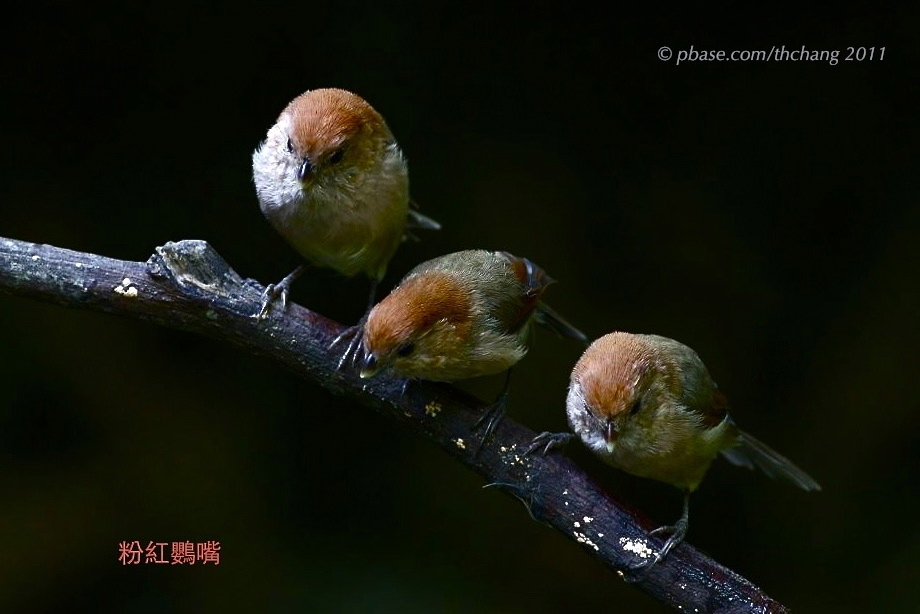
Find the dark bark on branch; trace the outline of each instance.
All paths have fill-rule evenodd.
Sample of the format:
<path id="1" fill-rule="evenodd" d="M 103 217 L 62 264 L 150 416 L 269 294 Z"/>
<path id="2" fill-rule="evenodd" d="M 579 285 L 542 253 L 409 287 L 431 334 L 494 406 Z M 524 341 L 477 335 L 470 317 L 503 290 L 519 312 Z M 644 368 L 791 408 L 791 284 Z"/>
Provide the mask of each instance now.
<path id="1" fill-rule="evenodd" d="M 146 263 L 123 261 L 47 246 L 0 238 L 0 292 L 81 308 L 121 314 L 234 343 L 250 352 L 266 355 L 329 390 L 398 420 L 438 444 L 442 449 L 507 492 L 525 502 L 534 518 L 547 522 L 655 599 L 686 612 L 714 613 L 783 612 L 788 611 L 742 577 L 705 556 L 686 543 L 678 546 L 666 559 L 640 575 L 626 570 L 641 559 L 640 553 L 659 549 L 662 541 L 647 536 L 648 524 L 624 509 L 562 454 L 522 455 L 535 433 L 507 417 L 477 454 L 477 435 L 473 428 L 484 404 L 451 386 L 421 382 L 402 393 L 402 381 L 382 376 L 365 381 L 349 370 L 336 371 L 337 354 L 328 347 L 343 326 L 292 303 L 283 314 L 276 307 L 264 321 L 252 317 L 259 309 L 262 286 L 240 278 L 208 244 L 202 241 L 183 241 L 160 246 Z"/>

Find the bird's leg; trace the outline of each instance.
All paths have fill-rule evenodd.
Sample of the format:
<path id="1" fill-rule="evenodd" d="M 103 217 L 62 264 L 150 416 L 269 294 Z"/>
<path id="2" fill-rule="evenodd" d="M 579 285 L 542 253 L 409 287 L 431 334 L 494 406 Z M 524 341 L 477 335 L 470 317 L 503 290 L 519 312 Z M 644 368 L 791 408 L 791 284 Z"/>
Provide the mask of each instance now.
<path id="1" fill-rule="evenodd" d="M 674 525 L 666 525 L 658 528 L 650 532 L 650 536 L 656 536 L 664 534 L 670 534 L 670 535 L 659 552 L 654 557 L 632 567 L 633 570 L 643 569 L 647 570 L 657 563 L 665 558 L 672 549 L 683 541 L 688 529 L 689 505 L 690 492 L 688 489 L 684 494 L 683 511 L 681 516 Z"/>
<path id="2" fill-rule="evenodd" d="M 282 313 L 285 310 L 287 297 L 291 284 L 308 268 L 304 265 L 300 265 L 293 271 L 276 284 L 270 284 L 266 286 L 262 294 L 260 310 L 256 316 L 257 319 L 264 319 L 273 303 L 280 299 Z"/>
<path id="3" fill-rule="evenodd" d="M 378 283 L 376 280 L 372 280 L 369 294 L 368 303 L 365 311 L 358 323 L 343 330 L 333 341 L 330 345 L 330 350 L 342 342 L 346 342 L 345 348 L 337 364 L 337 370 L 341 370 L 343 366 L 347 363 L 354 365 L 361 350 L 362 340 L 364 327 L 371 311 L 375 304 L 376 291 Z"/>
<path id="4" fill-rule="evenodd" d="M 506 376 L 502 392 L 498 396 L 495 401 L 484 408 L 484 412 L 474 425 L 474 430 L 477 430 L 484 425 L 482 437 L 480 443 L 480 447 L 492 434 L 505 415 L 510 385 L 512 368 L 506 372 Z"/>
<path id="5" fill-rule="evenodd" d="M 536 436 L 528 447 L 524 452 L 524 456 L 534 453 L 542 448 L 541 455 L 544 456 L 554 449 L 561 448 L 568 444 L 575 436 L 573 433 L 563 432 L 554 433 L 546 431 Z"/>

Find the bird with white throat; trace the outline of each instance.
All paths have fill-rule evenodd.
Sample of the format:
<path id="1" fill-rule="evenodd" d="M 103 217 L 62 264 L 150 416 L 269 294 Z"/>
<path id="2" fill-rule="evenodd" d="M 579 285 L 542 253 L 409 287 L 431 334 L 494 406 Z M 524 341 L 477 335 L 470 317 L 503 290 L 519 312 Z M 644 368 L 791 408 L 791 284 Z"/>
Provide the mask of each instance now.
<path id="1" fill-rule="evenodd" d="M 441 225 L 410 207 L 408 167 L 405 157 L 382 116 L 362 98 L 346 90 L 330 88 L 306 91 L 288 104 L 252 156 L 253 178 L 261 210 L 273 227 L 312 265 L 330 268 L 346 276 L 365 275 L 371 280 L 370 295 L 362 323 L 374 301 L 377 283 L 383 278 L 390 260 L 400 244 L 413 228 L 438 230 Z M 268 285 L 257 317 L 264 318 L 275 299 L 280 299 L 283 308 L 290 285 L 305 269 L 301 266 L 277 284 Z M 360 329 L 360 324 L 347 331 L 354 340 Z"/>

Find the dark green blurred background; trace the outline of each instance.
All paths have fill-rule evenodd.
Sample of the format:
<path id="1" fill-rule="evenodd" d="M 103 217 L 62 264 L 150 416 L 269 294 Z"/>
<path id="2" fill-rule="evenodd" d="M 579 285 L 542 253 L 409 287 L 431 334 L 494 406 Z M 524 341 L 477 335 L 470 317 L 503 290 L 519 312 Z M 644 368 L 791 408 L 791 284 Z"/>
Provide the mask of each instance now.
<path id="1" fill-rule="evenodd" d="M 920 266 L 917 170 L 918 17 L 916 8 L 886 13 L 708 14 L 640 6 L 643 16 L 593 14 L 556 4 L 484 10 L 467 5 L 336 6 L 326 2 L 218 11 L 162 3 L 146 8 L 23 5 L 21 17 L 6 16 L 2 41 L 2 235 L 138 261 L 168 240 L 206 239 L 244 276 L 275 282 L 300 261 L 261 217 L 251 182 L 250 155 L 285 104 L 302 90 L 333 85 L 359 92 L 384 115 L 409 158 L 414 197 L 445 229 L 403 248 L 391 264 L 387 287 L 420 260 L 467 247 L 504 249 L 533 259 L 557 279 L 548 301 L 593 337 L 616 329 L 669 335 L 697 349 L 732 402 L 737 422 L 812 472 L 825 491 L 809 495 L 719 461 L 695 497 L 689 540 L 799 612 L 917 612 L 920 606 L 918 322 Z M 529 519 L 522 507 L 430 445 L 384 419 L 229 346 L 128 320 L 0 296 L 0 612 L 70 610 L 82 603 L 100 611 L 429 612 L 664 612 L 665 608 L 621 581 L 568 539 Z M 564 428 L 564 390 L 579 349 L 540 330 L 531 353 L 516 372 L 509 414 L 537 430 Z M 762 49 L 785 44 L 788 50 L 886 46 L 883 62 L 676 63 L 657 60 L 657 49 Z M 120 566 L 117 543 L 214 539 L 223 544 L 220 567 Z M 296 284 L 292 299 L 346 323 L 361 315 L 367 283 L 316 270 Z M 674 489 L 609 471 L 574 444 L 568 453 L 614 491 L 662 522 L 676 518 L 681 499 Z M 501 377 L 466 386 L 486 398 L 496 393 Z"/>

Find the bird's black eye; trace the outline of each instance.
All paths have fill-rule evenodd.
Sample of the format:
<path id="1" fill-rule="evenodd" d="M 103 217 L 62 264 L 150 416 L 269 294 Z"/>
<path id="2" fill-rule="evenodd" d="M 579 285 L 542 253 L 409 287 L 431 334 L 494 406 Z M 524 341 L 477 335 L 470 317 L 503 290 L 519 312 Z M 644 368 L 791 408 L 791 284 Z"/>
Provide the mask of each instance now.
<path id="1" fill-rule="evenodd" d="M 339 163 L 343 159 L 344 153 L 344 149 L 337 149 L 330 155 L 328 160 L 330 164 L 334 165 Z"/>
<path id="2" fill-rule="evenodd" d="M 640 411 L 642 404 L 641 405 L 641 400 L 636 400 L 630 409 L 630 415 L 634 415 L 638 413 Z"/>
<path id="3" fill-rule="evenodd" d="M 292 141 L 289 137 L 287 140 L 286 146 L 287 152 L 293 154 L 294 152 L 294 146 Z"/>
<path id="4" fill-rule="evenodd" d="M 415 350 L 415 344 L 410 342 L 404 344 L 397 349 L 396 354 L 400 357 L 407 357 L 411 355 Z"/>

